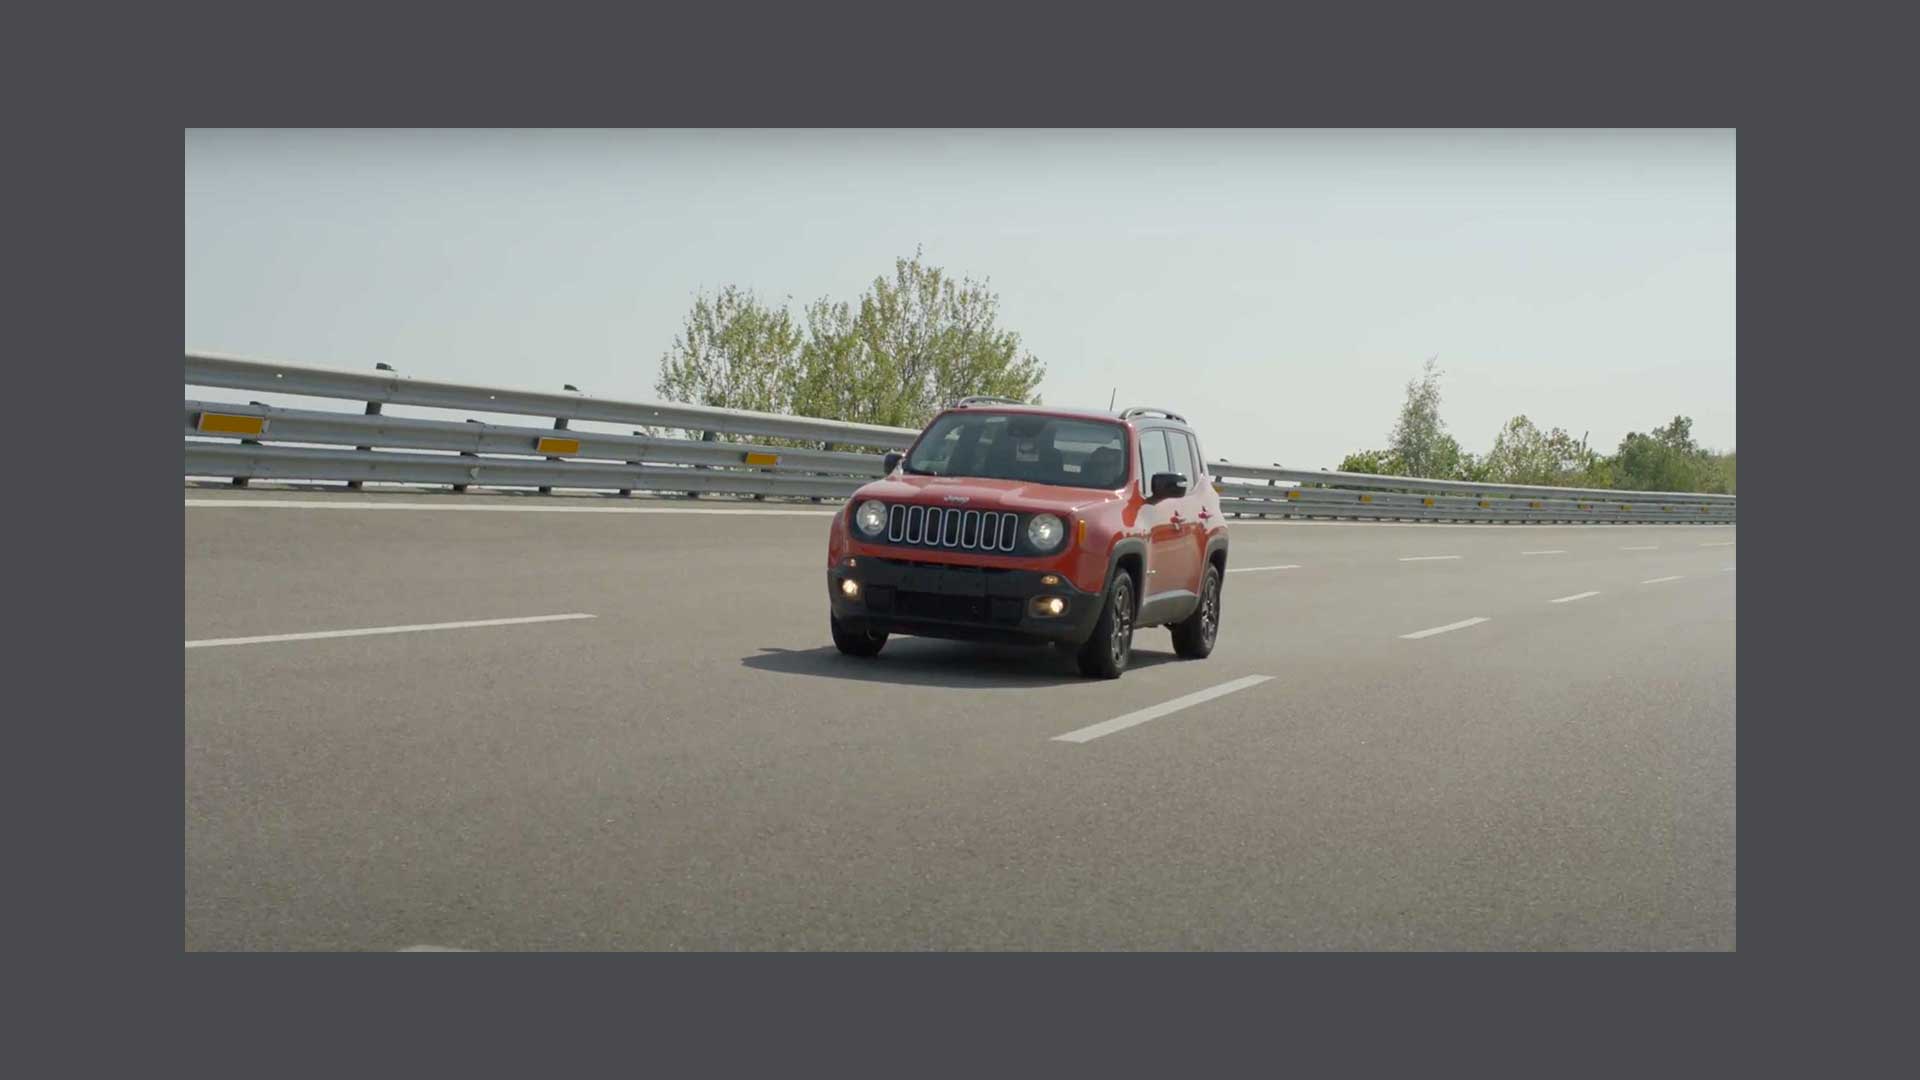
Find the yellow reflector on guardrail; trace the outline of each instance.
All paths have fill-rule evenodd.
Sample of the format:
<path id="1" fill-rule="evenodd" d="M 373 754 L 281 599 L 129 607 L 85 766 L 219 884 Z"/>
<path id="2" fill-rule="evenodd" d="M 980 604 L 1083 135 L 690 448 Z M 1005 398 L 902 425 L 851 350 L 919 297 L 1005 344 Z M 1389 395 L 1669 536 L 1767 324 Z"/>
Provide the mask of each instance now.
<path id="1" fill-rule="evenodd" d="M 761 452 L 746 452 L 745 457 L 745 463 L 749 465 L 756 465 L 769 466 L 778 464 L 780 458 L 777 454 Z"/>
<path id="2" fill-rule="evenodd" d="M 1537 509 L 1543 508 L 1543 503 L 1539 501 L 1529 501 L 1530 508 Z"/>
<path id="3" fill-rule="evenodd" d="M 1359 496 L 1359 501 L 1362 503 L 1371 503 L 1373 500 L 1373 495 L 1363 494 Z"/>
<path id="4" fill-rule="evenodd" d="M 1435 507 L 1435 500 L 1432 498 L 1425 498 L 1421 501 L 1425 507 Z"/>
<path id="5" fill-rule="evenodd" d="M 1299 490 L 1288 490 L 1285 497 L 1289 500 L 1297 500 L 1299 497 Z"/>
<path id="6" fill-rule="evenodd" d="M 1488 509 L 1490 508 L 1490 504 L 1487 500 L 1482 500 L 1477 502 L 1478 508 Z"/>
<path id="7" fill-rule="evenodd" d="M 537 442 L 537 450 L 543 454 L 564 455 L 574 455 L 580 452 L 580 441 L 575 439 L 548 437 L 540 437 Z"/>
<path id="8" fill-rule="evenodd" d="M 199 414 L 196 430 L 203 433 L 215 434 L 258 435 L 263 433 L 266 421 L 263 417 L 204 412 Z"/>

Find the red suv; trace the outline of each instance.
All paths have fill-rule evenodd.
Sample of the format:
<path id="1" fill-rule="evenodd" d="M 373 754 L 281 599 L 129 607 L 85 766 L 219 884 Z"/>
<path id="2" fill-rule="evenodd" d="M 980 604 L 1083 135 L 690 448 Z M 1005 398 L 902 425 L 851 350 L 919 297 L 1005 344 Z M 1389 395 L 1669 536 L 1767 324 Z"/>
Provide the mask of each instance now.
<path id="1" fill-rule="evenodd" d="M 1127 667 L 1135 628 L 1167 625 L 1179 656 L 1204 659 L 1216 644 L 1228 542 L 1226 524 L 1197 439 L 1182 417 L 1162 409 L 1132 408 L 1117 413 L 1029 406 L 993 398 L 967 398 L 936 416 L 906 453 L 887 454 L 887 477 L 863 486 L 834 518 L 829 540 L 828 581 L 831 635 L 842 653 L 870 657 L 880 652 L 890 634 L 1057 645 L 1075 651 L 1083 674 L 1114 679 Z"/>

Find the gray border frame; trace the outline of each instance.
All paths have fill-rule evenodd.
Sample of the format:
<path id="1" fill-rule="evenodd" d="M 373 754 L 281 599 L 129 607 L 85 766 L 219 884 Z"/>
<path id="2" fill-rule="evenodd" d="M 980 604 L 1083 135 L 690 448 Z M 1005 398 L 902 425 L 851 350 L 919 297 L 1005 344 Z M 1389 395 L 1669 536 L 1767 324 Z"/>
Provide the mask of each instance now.
<path id="1" fill-rule="evenodd" d="M 890 8 L 837 18 L 812 8 L 629 9 L 591 32 L 555 11 L 334 7 L 261 18 L 250 9 L 158 8 L 61 38 L 90 45 L 81 78 L 67 49 L 42 50 L 35 131 L 53 152 L 14 159 L 38 212 L 24 215 L 26 246 L 45 280 L 72 284 L 27 307 L 28 392 L 74 381 L 73 365 L 112 364 L 115 395 L 99 394 L 94 421 L 171 446 L 172 369 L 155 339 L 177 310 L 161 288 L 172 272 L 178 125 L 1077 126 L 1740 125 L 1742 203 L 1755 254 L 1741 259 L 1742 401 L 1748 408 L 1747 602 L 1743 609 L 1740 953 L 1710 959 L 1178 957 L 469 957 L 453 959 L 184 956 L 177 661 L 181 529 L 170 458 L 79 450 L 66 466 L 75 481 L 56 493 L 58 562 L 19 577 L 19 611 L 37 613 L 26 668 L 45 705 L 15 710 L 16 727 L 75 767 L 31 770 L 20 798 L 37 866 L 15 872 L 48 1025 L 65 1063 L 178 1048 L 196 1072 L 393 1071 L 577 1071 L 596 1062 L 673 1068 L 675 1048 L 714 1072 L 763 1053 L 783 1066 L 846 1045 L 891 1074 L 961 1069 L 1089 1071 L 1105 1058 L 1185 1073 L 1324 1055 L 1351 1070 L 1501 1061 L 1521 1070 L 1733 1070 L 1736 1059 L 1865 1064 L 1887 1008 L 1861 967 L 1903 890 L 1875 890 L 1857 876 L 1896 849 L 1871 830 L 1895 804 L 1901 759 L 1860 746 L 1835 727 L 1834 676 L 1862 670 L 1851 700 L 1867 704 L 1907 639 L 1878 594 L 1792 574 L 1830 546 L 1830 530 L 1766 496 L 1806 489 L 1820 464 L 1805 446 L 1859 447 L 1863 408 L 1892 411 L 1868 365 L 1909 338 L 1871 333 L 1860 316 L 1903 311 L 1909 266 L 1889 248 L 1847 244 L 1885 230 L 1873 202 L 1911 174 L 1861 158 L 1882 152 L 1900 34 L 1854 22 L 1851 38 L 1732 5 L 1565 11 L 1406 6 L 1393 13 L 1155 11 L 1150 23 L 1108 8 L 1071 13 Z M 1054 1049 L 988 1058 L 983 1045 L 1024 1042 L 1044 1028 Z M 1890 624 L 1845 659 L 1833 629 Z M 726 45 L 723 80 L 699 42 Z M 1778 1045 L 1845 1032 L 1819 1049 Z M 1809 274 L 1840 259 L 1852 274 Z"/>

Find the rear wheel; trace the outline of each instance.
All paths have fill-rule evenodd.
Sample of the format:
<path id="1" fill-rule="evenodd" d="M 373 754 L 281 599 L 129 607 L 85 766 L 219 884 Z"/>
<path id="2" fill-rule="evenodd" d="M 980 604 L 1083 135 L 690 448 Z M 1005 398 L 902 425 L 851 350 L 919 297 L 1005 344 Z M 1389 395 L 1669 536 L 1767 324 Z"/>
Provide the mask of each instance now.
<path id="1" fill-rule="evenodd" d="M 1109 585 L 1105 606 L 1095 625 L 1092 633 L 1077 654 L 1078 666 L 1085 676 L 1110 679 L 1119 677 L 1126 667 L 1130 658 L 1135 613 L 1133 577 L 1125 570 L 1116 570 Z"/>
<path id="2" fill-rule="evenodd" d="M 885 632 L 873 633 L 847 626 L 830 613 L 830 630 L 835 645 L 842 654 L 863 657 L 872 657 L 878 654 L 886 642 L 888 636 Z"/>
<path id="3" fill-rule="evenodd" d="M 1220 617 L 1221 575 L 1217 567 L 1209 563 L 1203 579 L 1200 604 L 1188 618 L 1171 627 L 1173 643 L 1176 654 L 1186 659 L 1203 659 L 1211 653 L 1217 638 Z"/>

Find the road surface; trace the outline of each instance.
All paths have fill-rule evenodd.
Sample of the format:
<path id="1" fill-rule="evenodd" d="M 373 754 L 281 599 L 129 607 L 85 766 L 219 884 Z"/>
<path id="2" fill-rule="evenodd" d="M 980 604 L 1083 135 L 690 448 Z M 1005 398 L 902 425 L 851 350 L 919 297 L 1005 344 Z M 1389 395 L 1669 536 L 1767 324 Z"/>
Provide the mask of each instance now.
<path id="1" fill-rule="evenodd" d="M 840 657 L 828 639 L 822 565 L 830 507 L 781 504 L 187 489 L 185 517 L 186 947 L 192 950 L 1731 950 L 1735 944 L 1734 528 L 1449 526 L 1234 521 L 1220 644 L 1208 661 L 1178 661 L 1162 628 L 1139 633 L 1132 671 L 1113 683 L 1082 679 L 1066 654 L 896 637 L 874 661 Z"/>

